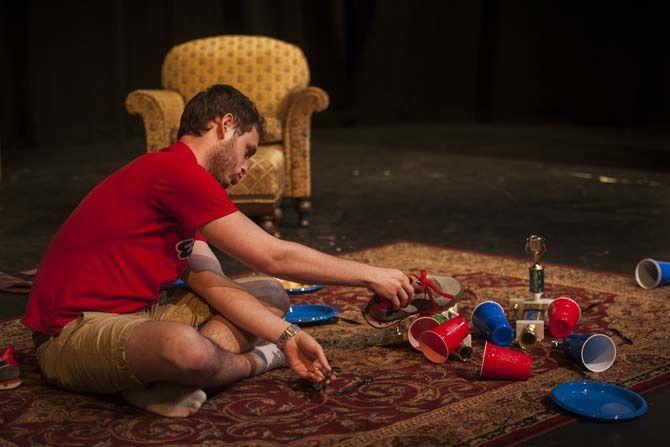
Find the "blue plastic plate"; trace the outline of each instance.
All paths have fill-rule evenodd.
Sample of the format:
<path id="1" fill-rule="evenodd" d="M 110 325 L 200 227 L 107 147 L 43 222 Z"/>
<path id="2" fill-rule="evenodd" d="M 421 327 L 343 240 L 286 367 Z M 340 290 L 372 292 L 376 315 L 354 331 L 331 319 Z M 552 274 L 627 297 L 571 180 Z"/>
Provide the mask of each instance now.
<path id="1" fill-rule="evenodd" d="M 564 409 L 582 416 L 600 420 L 626 420 L 638 417 L 646 413 L 648 408 L 645 399 L 637 393 L 622 387 L 602 382 L 590 381 L 576 381 L 559 384 L 551 390 L 551 396 L 555 403 Z"/>
<path id="2" fill-rule="evenodd" d="M 315 292 L 323 288 L 325 286 L 321 285 L 305 285 L 300 287 L 289 289 L 285 289 L 288 295 L 296 295 Z"/>
<path id="3" fill-rule="evenodd" d="M 290 307 L 289 311 L 285 316 L 285 320 L 291 323 L 312 324 L 326 321 L 337 316 L 339 313 L 338 309 L 332 306 L 316 304 L 303 304 L 299 305 L 294 305 Z"/>
<path id="4" fill-rule="evenodd" d="M 163 290 L 171 289 L 172 288 L 185 286 L 185 282 L 181 279 L 177 279 L 172 283 L 164 284 L 160 286 L 160 289 Z"/>
<path id="5" fill-rule="evenodd" d="M 280 279 L 276 279 L 281 283 L 288 295 L 296 295 L 314 292 L 319 290 L 323 288 L 323 285 L 308 285 L 302 284 Z"/>

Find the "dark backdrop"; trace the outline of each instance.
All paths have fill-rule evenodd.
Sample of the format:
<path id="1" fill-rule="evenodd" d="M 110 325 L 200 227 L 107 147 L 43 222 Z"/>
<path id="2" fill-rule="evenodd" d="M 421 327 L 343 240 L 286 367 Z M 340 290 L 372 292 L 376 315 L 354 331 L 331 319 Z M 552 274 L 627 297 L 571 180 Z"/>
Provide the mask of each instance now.
<path id="1" fill-rule="evenodd" d="M 137 88 L 159 88 L 161 59 L 172 46 L 199 37 L 231 33 L 268 35 L 300 45 L 310 61 L 313 85 L 322 87 L 331 95 L 331 108 L 315 118 L 315 125 L 426 122 L 562 123 L 627 127 L 662 126 L 670 117 L 670 74 L 663 2 L 629 2 L 622 4 L 576 1 L 430 1 L 408 0 L 380 1 L 350 0 L 176 0 L 84 2 L 8 1 L 1 2 L 1 42 L 2 145 L 19 146 L 88 142 L 139 136 L 142 130 L 139 118 L 127 116 L 122 104 L 127 92 Z"/>

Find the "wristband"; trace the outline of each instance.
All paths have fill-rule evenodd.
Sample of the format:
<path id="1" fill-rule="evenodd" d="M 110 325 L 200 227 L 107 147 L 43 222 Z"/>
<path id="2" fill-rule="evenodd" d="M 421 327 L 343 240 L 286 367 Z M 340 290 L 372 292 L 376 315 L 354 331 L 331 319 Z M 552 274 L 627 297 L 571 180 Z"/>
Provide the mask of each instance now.
<path id="1" fill-rule="evenodd" d="M 283 351 L 286 344 L 290 339 L 294 337 L 297 333 L 301 331 L 301 330 L 298 326 L 294 324 L 290 324 L 281 334 L 278 339 L 276 343 L 279 349 Z"/>

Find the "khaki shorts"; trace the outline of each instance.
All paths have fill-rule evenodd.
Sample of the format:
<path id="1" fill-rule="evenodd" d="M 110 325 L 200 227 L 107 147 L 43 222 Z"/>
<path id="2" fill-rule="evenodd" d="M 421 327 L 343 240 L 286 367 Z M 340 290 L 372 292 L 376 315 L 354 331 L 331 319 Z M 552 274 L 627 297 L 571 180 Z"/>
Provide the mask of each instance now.
<path id="1" fill-rule="evenodd" d="M 130 314 L 115 314 L 96 312 L 84 312 L 75 320 L 67 324 L 57 336 L 50 337 L 37 346 L 36 355 L 41 370 L 46 380 L 55 385 L 72 391 L 108 394 L 143 386 L 130 369 L 125 357 L 126 344 L 135 327 L 143 322 L 152 320 L 180 322 L 198 328 L 213 316 L 214 312 L 204 300 L 185 287 L 171 290 L 165 304 L 156 304 L 146 311 Z"/>

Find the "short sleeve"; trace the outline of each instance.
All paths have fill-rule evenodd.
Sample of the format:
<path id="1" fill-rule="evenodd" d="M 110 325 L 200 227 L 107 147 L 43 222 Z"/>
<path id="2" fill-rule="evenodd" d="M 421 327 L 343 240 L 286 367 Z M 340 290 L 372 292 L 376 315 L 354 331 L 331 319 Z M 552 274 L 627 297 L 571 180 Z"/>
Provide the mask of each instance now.
<path id="1" fill-rule="evenodd" d="M 238 211 L 221 185 L 208 172 L 198 165 L 186 163 L 166 163 L 159 172 L 151 190 L 150 199 L 153 205 L 173 216 L 180 222 L 185 229 L 193 230 L 212 221 Z"/>

